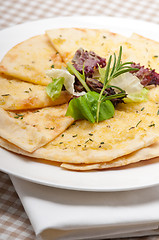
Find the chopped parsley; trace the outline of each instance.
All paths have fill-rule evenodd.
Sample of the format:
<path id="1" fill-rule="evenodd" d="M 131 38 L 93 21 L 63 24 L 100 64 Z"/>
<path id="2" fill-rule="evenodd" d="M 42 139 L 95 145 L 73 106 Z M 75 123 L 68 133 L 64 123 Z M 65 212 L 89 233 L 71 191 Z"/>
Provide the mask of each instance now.
<path id="1" fill-rule="evenodd" d="M 89 141 L 93 142 L 94 141 L 90 138 L 84 143 L 88 143 Z"/>
<path id="2" fill-rule="evenodd" d="M 136 127 L 140 124 L 142 120 L 140 120 L 136 125 Z"/>
<path id="3" fill-rule="evenodd" d="M 155 123 L 151 124 L 150 123 L 149 127 L 155 127 Z"/>
<path id="4" fill-rule="evenodd" d="M 76 134 L 72 136 L 73 138 L 78 136 L 76 135 L 78 134 Z"/>
<path id="5" fill-rule="evenodd" d="M 136 128 L 134 127 L 130 127 L 129 130 Z"/>
<path id="6" fill-rule="evenodd" d="M 90 136 L 93 136 L 93 133 L 89 133 Z"/>
<path id="7" fill-rule="evenodd" d="M 54 130 L 56 128 L 54 127 L 50 127 L 52 128 L 45 127 L 45 129 Z"/>
<path id="8" fill-rule="evenodd" d="M 10 94 L 3 94 L 0 96 L 10 96 Z"/>
<path id="9" fill-rule="evenodd" d="M 16 113 L 16 117 L 15 115 L 14 118 L 18 119 L 20 119 L 18 118 L 23 119 L 24 115 Z"/>

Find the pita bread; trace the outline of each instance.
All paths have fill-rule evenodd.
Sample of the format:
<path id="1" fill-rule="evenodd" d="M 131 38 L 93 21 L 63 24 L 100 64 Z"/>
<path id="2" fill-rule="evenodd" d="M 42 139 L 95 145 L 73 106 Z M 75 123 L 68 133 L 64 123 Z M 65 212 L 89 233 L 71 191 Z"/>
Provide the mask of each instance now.
<path id="1" fill-rule="evenodd" d="M 67 105 L 62 105 L 57 107 L 52 107 L 40 109 L 36 111 L 11 112 L 3 110 L 1 107 L 0 109 L 0 136 L 19 147 L 26 151 L 31 152 L 46 144 L 55 138 L 67 128 L 74 120 L 70 117 L 64 117 L 67 109 Z"/>
<path id="2" fill-rule="evenodd" d="M 151 144 L 151 145 L 141 149 L 133 152 L 127 155 L 122 156 L 111 161 L 107 162 L 102 162 L 90 164 L 83 164 L 85 163 L 80 164 L 66 163 L 61 163 L 60 166 L 61 167 L 69 170 L 78 171 L 101 170 L 104 169 L 116 168 L 129 165 L 130 164 L 137 163 L 141 161 L 147 161 L 156 157 L 159 156 L 159 143 L 157 142 L 153 144 Z M 0 137 L 0 146 L 7 150 L 11 151 L 15 153 L 24 155 L 32 157 L 33 160 L 38 161 L 40 161 L 32 155 L 34 155 L 34 154 L 26 152 L 23 150 L 12 144 L 4 139 Z M 43 158 L 42 161 L 42 162 L 46 163 L 50 163 L 50 161 L 46 162 Z"/>
<path id="3" fill-rule="evenodd" d="M 132 36 L 133 39 L 137 39 L 136 40 L 141 42 L 141 44 L 145 44 L 147 48 L 146 49 L 148 53 L 148 61 L 147 66 L 152 69 L 156 69 L 154 70 L 159 73 L 159 44 L 158 42 L 151 39 L 149 39 L 134 33 Z"/>
<path id="4" fill-rule="evenodd" d="M 146 116 L 151 116 L 152 122 L 153 120 L 153 119 L 157 117 L 156 122 L 158 125 L 159 117 L 158 119 L 159 111 L 159 102 L 147 101 L 148 102 L 135 103 L 119 104 L 117 107 L 118 110 L 123 111 L 127 113 L 135 113 L 139 115 Z M 155 95 L 151 94 L 151 99 L 155 99 Z"/>
<path id="5" fill-rule="evenodd" d="M 0 76 L 0 107 L 1 107 L 6 110 L 18 110 L 33 109 L 59 105 L 63 104 L 69 101 L 71 97 L 71 95 L 66 91 L 62 91 L 60 97 L 54 101 L 52 101 L 50 97 L 46 94 L 46 87 L 25 82 L 24 82 L 20 80 L 10 79 Z"/>
<path id="6" fill-rule="evenodd" d="M 92 29 L 72 28 L 62 28 L 60 29 L 55 29 L 47 30 L 46 33 L 51 42 L 53 46 L 60 54 L 60 55 L 65 63 L 71 61 L 77 49 L 82 48 L 85 50 L 89 51 L 93 51 L 97 54 L 102 57 L 106 57 L 113 53 L 114 49 L 120 49 L 118 48 L 125 40 L 127 38 L 119 34 L 113 33 L 107 30 Z"/>
<path id="7" fill-rule="evenodd" d="M 159 128 L 150 128 L 149 125 L 151 122 L 152 118 L 143 116 L 143 118 L 136 114 L 127 113 L 123 112 L 117 112 L 114 118 L 101 122 L 97 124 L 91 124 L 87 121 L 83 120 L 81 121 L 77 121 L 75 125 L 71 125 L 63 134 L 61 134 L 52 141 L 46 145 L 29 154 L 26 152 L 18 149 L 16 152 L 29 156 L 58 162 L 78 164 L 84 163 L 87 164 L 103 162 L 108 162 L 118 157 L 125 155 L 142 148 L 150 145 L 157 141 L 157 140 Z M 123 121 L 126 117 L 127 121 Z"/>
<path id="8" fill-rule="evenodd" d="M 7 52 L 3 59 L 2 60 L 0 66 L 0 72 L 18 79 L 36 84 L 44 85 L 48 85 L 51 81 L 51 79 L 47 76 L 46 75 L 46 71 L 51 68 L 52 64 L 56 68 L 61 68 L 62 64 L 63 64 L 60 56 L 56 52 L 50 43 L 45 35 L 40 35 L 31 38 L 25 41 L 20 43 Z"/>
<path id="9" fill-rule="evenodd" d="M 129 165 L 130 164 L 137 163 L 141 161 L 147 161 L 151 159 L 159 161 L 159 142 L 157 142 L 145 148 L 143 148 L 130 154 L 117 158 L 115 160 L 108 162 L 92 164 L 76 164 L 62 163 L 60 166 L 66 169 L 77 171 L 80 171 L 97 170 L 117 168 Z M 150 162 L 149 163 L 150 165 Z"/>
<path id="10" fill-rule="evenodd" d="M 157 105 L 159 102 L 159 86 L 157 86 L 149 90 L 148 96 L 149 100 L 155 102 Z"/>
<path id="11" fill-rule="evenodd" d="M 136 63 L 140 63 L 141 67 L 143 65 L 146 67 L 151 68 L 156 70 L 156 72 L 159 72 L 159 53 L 158 55 L 159 49 L 159 43 L 153 40 L 149 39 L 146 38 L 134 33 L 134 34 L 123 43 L 123 51 L 122 60 L 125 61 L 132 61 Z"/>

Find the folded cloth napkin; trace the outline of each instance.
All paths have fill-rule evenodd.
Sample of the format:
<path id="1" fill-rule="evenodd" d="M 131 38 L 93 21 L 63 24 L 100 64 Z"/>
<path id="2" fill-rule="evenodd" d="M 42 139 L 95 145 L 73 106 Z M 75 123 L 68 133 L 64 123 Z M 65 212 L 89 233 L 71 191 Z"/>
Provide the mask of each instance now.
<path id="1" fill-rule="evenodd" d="M 41 236 L 41 239 L 48 240 L 61 240 L 102 239 L 150 235 L 159 235 L 159 187 L 154 187 L 145 189 L 122 192 L 89 192 L 59 189 L 45 186 L 33 183 L 11 176 L 10 176 L 16 190 L 21 200 L 27 214 L 35 231 L 36 234 Z"/>

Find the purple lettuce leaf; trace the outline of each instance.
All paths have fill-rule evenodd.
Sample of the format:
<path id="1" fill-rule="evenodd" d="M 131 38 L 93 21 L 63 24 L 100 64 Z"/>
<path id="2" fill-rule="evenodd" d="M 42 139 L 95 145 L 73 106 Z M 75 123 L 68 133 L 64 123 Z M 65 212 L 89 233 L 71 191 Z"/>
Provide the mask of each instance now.
<path id="1" fill-rule="evenodd" d="M 132 66 L 131 67 L 140 69 L 137 71 L 131 71 L 131 73 L 140 79 L 141 83 L 143 86 L 152 85 L 159 85 L 159 74 L 155 72 L 155 69 L 146 68 L 143 66 L 142 66 L 138 63 L 139 64 L 134 63 L 130 65 Z"/>
<path id="2" fill-rule="evenodd" d="M 106 66 L 106 59 L 99 56 L 95 53 L 92 51 L 88 51 L 81 48 L 79 48 L 75 53 L 74 58 L 73 56 L 72 63 L 73 65 L 76 69 L 78 71 L 81 73 L 83 73 L 83 66 L 84 68 L 84 72 L 86 77 L 92 77 L 93 73 L 94 73 L 95 69 L 98 69 L 98 65 L 102 68 Z"/>

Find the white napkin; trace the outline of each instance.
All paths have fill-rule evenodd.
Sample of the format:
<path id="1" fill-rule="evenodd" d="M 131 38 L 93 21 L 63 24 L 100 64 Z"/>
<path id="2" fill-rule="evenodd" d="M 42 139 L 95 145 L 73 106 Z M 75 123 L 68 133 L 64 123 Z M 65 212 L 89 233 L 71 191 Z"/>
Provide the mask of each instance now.
<path id="1" fill-rule="evenodd" d="M 41 238 L 45 240 L 64 240 L 99 239 L 114 238 L 134 236 L 155 235 L 159 234 L 159 187 L 156 187 L 133 191 L 121 192 L 111 192 L 107 193 L 95 192 L 87 192 L 59 189 L 40 185 L 22 180 L 12 176 L 10 176 L 16 190 L 21 200 L 27 214 L 37 235 L 41 235 Z"/>

